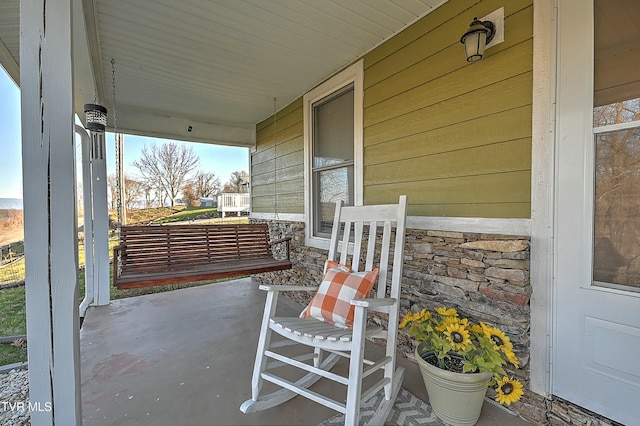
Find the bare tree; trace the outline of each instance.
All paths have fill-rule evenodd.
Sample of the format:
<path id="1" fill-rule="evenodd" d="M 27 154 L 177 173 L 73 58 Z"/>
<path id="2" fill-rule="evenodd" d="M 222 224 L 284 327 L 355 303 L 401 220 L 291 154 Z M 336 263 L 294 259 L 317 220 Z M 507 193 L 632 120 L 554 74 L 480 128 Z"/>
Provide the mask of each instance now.
<path id="1" fill-rule="evenodd" d="M 125 191 L 126 209 L 130 210 L 134 208 L 142 206 L 146 207 L 145 202 L 145 196 L 147 185 L 141 181 L 133 179 L 125 175 Z"/>
<path id="2" fill-rule="evenodd" d="M 115 173 L 108 175 L 107 182 L 110 201 L 109 208 L 111 210 L 115 210 L 116 208 L 117 190 L 117 177 Z"/>
<path id="3" fill-rule="evenodd" d="M 160 192 L 169 195 L 171 206 L 175 206 L 175 200 L 183 186 L 186 182 L 189 174 L 197 167 L 199 160 L 191 148 L 171 142 L 158 146 L 153 144 L 150 149 L 145 145 L 142 150 L 141 158 L 133 162 L 133 166 L 137 168 L 142 176 L 146 184 Z"/>
<path id="4" fill-rule="evenodd" d="M 193 188 L 193 192 L 196 197 L 200 197 L 209 198 L 213 196 L 220 191 L 221 187 L 220 180 L 214 173 L 209 172 L 205 172 L 200 171 L 196 175 L 190 182 Z"/>
<path id="5" fill-rule="evenodd" d="M 234 171 L 231 175 L 229 181 L 226 182 L 223 189 L 223 192 L 235 193 L 248 192 L 249 186 L 249 174 L 245 171 Z"/>
<path id="6" fill-rule="evenodd" d="M 188 183 L 183 189 L 182 194 L 183 194 L 182 198 L 187 206 L 199 206 L 200 202 L 195 192 L 194 186 L 192 183 Z"/>

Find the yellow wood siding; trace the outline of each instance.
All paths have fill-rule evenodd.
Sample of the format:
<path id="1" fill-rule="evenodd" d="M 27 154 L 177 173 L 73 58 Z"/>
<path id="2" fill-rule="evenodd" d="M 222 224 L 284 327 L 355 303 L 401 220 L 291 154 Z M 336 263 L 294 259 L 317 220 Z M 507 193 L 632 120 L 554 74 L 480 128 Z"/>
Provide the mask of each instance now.
<path id="1" fill-rule="evenodd" d="M 498 217 L 529 218 L 530 212 L 531 128 L 533 29 L 533 8 L 530 0 L 507 1 L 483 0 L 470 7 L 469 2 L 451 0 L 407 30 L 365 56 L 364 137 L 364 204 L 394 201 L 400 193 L 408 193 L 410 202 L 409 214 L 432 216 Z M 505 42 L 487 50 L 484 60 L 473 64 L 466 63 L 459 38 L 474 16 L 482 16 L 505 6 Z"/>
<path id="2" fill-rule="evenodd" d="M 533 19 L 532 0 L 483 0 L 472 2 L 465 0 L 450 1 L 366 55 L 364 77 L 364 204 L 395 202 L 399 194 L 409 194 L 409 215 L 467 217 L 530 218 Z M 257 125 L 257 146 L 252 156 L 253 212 L 304 213 L 304 146 L 302 97 L 277 113 L 275 136 L 273 116 Z M 475 15 L 481 17 L 501 7 L 505 7 L 505 41 L 487 50 L 484 60 L 471 64 L 466 62 L 459 39 Z"/>
<path id="3" fill-rule="evenodd" d="M 304 203 L 304 189 L 303 126 L 302 97 L 276 114 L 275 133 L 273 115 L 256 126 L 256 149 L 251 156 L 252 180 L 252 211 L 262 213 L 289 213 L 302 214 Z"/>

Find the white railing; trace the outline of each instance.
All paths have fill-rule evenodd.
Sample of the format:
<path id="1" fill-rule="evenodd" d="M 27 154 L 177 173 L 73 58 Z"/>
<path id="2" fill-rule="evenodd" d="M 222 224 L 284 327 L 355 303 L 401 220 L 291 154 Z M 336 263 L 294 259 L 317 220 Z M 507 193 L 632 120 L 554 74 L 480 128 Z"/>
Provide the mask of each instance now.
<path id="1" fill-rule="evenodd" d="M 250 193 L 223 193 L 218 195 L 218 211 L 222 213 L 223 217 L 228 212 L 236 212 L 239 216 L 241 212 L 249 212 L 250 204 Z"/>

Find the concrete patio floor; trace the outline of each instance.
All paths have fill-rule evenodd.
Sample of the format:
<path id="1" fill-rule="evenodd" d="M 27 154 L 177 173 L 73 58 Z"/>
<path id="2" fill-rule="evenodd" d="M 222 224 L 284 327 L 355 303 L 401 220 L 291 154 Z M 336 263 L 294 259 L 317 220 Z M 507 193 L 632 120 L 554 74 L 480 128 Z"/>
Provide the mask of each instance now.
<path id="1" fill-rule="evenodd" d="M 125 425 L 316 425 L 338 413 L 299 396 L 277 407 L 253 414 L 243 414 L 238 407 L 250 397 L 250 383 L 265 295 L 250 278 L 112 301 L 109 306 L 89 308 L 81 332 L 83 423 L 88 426 Z M 485 402 L 479 425 L 528 425 L 524 421 L 491 403 Z M 428 400 L 419 370 L 415 363 L 399 358 L 399 363 L 407 369 L 403 386 L 423 401 Z M 284 297 L 279 302 L 278 313 L 297 315 L 302 307 Z M 320 392 L 331 392 L 335 384 L 322 381 L 313 387 Z M 372 344 L 368 351 L 382 350 Z M 343 371 L 347 365 L 338 365 Z"/>

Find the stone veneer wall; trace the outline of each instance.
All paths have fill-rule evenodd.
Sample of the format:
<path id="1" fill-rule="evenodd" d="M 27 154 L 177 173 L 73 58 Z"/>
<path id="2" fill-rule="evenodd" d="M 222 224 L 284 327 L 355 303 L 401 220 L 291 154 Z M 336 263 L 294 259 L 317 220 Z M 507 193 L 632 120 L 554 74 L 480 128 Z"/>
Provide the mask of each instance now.
<path id="1" fill-rule="evenodd" d="M 410 310 L 432 309 L 439 306 L 455 307 L 461 315 L 475 322 L 483 321 L 498 327 L 508 335 L 514 345 L 514 351 L 521 362 L 521 368 L 508 371 L 515 376 L 528 388 L 529 374 L 529 337 L 531 285 L 529 279 L 530 237 L 487 234 L 436 231 L 408 229 L 406 234 L 405 257 L 401 301 L 401 317 Z M 269 222 L 272 238 L 291 236 L 291 258 L 294 265 L 292 270 L 261 274 L 253 277 L 258 281 L 273 284 L 316 285 L 320 282 L 322 269 L 327 256 L 327 251 L 304 246 L 304 223 L 298 222 L 252 220 L 252 222 Z M 537 424 L 568 425 L 586 424 L 599 425 L 610 425 L 615 424 L 574 405 L 556 398 L 549 400 L 527 390 L 520 402 L 512 404 L 510 410 Z M 413 346 L 409 336 L 402 329 L 399 336 L 399 352 L 406 357 L 413 353 Z M 286 294 L 303 305 L 308 303 L 313 293 L 298 292 Z M 374 318 L 375 322 L 384 322 L 385 318 Z"/>

